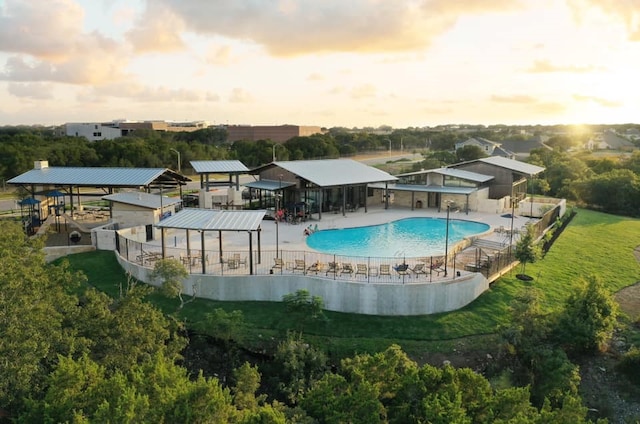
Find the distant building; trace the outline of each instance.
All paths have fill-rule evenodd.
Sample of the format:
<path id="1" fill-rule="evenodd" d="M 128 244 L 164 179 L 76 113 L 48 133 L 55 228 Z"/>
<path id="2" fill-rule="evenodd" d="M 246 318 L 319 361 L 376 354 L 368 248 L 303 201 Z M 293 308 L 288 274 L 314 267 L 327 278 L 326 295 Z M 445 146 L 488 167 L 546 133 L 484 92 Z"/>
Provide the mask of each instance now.
<path id="1" fill-rule="evenodd" d="M 206 128 L 210 125 L 205 121 L 179 122 L 160 121 L 139 121 L 113 120 L 115 121 L 104 123 L 67 123 L 58 128 L 58 134 L 75 137 L 85 137 L 88 141 L 109 140 L 128 135 L 138 130 L 147 130 L 177 132 L 188 132 Z"/>
<path id="2" fill-rule="evenodd" d="M 227 140 L 231 142 L 242 140 L 256 141 L 259 140 L 270 140 L 275 142 L 282 143 L 294 137 L 305 136 L 309 136 L 323 133 L 322 128 L 318 126 L 303 126 L 291 125 L 269 126 L 230 125 L 225 127 L 228 133 Z"/>
<path id="3" fill-rule="evenodd" d="M 473 137 L 463 141 L 455 144 L 455 151 L 466 146 L 474 146 L 478 147 L 488 156 L 498 156 L 505 157 L 511 159 L 515 159 L 515 154 L 512 152 L 502 147 L 500 143 L 479 137 L 473 138 Z"/>
<path id="4" fill-rule="evenodd" d="M 595 134 L 592 138 L 587 141 L 585 145 L 585 149 L 590 150 L 610 150 L 631 151 L 636 148 L 634 144 L 626 138 L 621 136 L 613 130 L 608 129 L 599 134 Z"/>

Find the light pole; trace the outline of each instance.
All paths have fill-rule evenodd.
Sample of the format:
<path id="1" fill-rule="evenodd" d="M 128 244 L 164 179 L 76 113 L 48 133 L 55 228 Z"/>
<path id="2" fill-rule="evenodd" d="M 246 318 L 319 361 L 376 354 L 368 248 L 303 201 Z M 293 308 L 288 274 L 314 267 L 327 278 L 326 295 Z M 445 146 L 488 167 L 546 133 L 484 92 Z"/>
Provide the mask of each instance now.
<path id="1" fill-rule="evenodd" d="M 280 200 L 282 185 L 282 174 L 280 174 L 279 177 L 279 191 L 277 195 L 276 196 L 276 208 L 275 212 L 276 224 L 276 258 L 278 258 L 279 252 L 279 218 L 280 220 L 279 209 Z"/>
<path id="2" fill-rule="evenodd" d="M 445 251 L 444 272 L 444 276 L 447 277 L 448 271 L 447 272 L 448 254 L 448 244 L 449 226 L 450 208 L 450 204 L 451 203 L 447 202 L 447 211 L 446 220 L 445 241 Z"/>
<path id="3" fill-rule="evenodd" d="M 170 148 L 170 151 L 175 152 L 177 155 L 177 170 L 180 174 L 181 170 L 181 156 L 179 151 L 173 148 Z"/>

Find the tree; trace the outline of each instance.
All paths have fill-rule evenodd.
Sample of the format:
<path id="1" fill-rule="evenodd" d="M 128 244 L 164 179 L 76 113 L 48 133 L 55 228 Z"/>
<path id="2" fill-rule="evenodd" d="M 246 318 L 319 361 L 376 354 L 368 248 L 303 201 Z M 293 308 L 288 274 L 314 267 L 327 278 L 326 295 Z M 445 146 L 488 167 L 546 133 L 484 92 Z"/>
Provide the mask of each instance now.
<path id="1" fill-rule="evenodd" d="M 185 301 L 183 298 L 184 281 L 189 275 L 189 273 L 181 262 L 175 259 L 167 258 L 169 259 L 161 259 L 155 263 L 153 271 L 150 276 L 152 281 L 159 280 L 161 281 L 161 286 L 160 291 L 166 296 L 170 298 L 178 298 L 180 302 L 178 310 L 182 309 L 186 303 L 189 303 L 195 300 L 195 284 L 193 288 L 193 295 L 190 301 Z"/>
<path id="2" fill-rule="evenodd" d="M 301 327 L 309 320 L 324 318 L 324 315 L 322 310 L 323 306 L 322 298 L 318 296 L 311 296 L 307 289 L 302 289 L 295 292 L 283 296 L 283 302 L 287 311 L 288 312 L 297 316 L 297 321 Z"/>
<path id="3" fill-rule="evenodd" d="M 521 234 L 520 238 L 516 244 L 515 255 L 516 259 L 520 261 L 522 266 L 522 274 L 526 273 L 525 272 L 526 263 L 535 263 L 541 256 L 541 248 L 538 244 L 534 242 L 534 234 L 535 228 L 531 225 L 527 225 L 524 234 Z"/>
<path id="4" fill-rule="evenodd" d="M 71 354 L 86 347 L 89 341 L 75 333 L 73 326 L 78 317 L 78 298 L 71 293 L 84 281 L 84 276 L 70 272 L 67 261 L 57 265 L 45 263 L 43 250 L 44 240 L 35 238 L 27 239 L 19 222 L 0 221 L 0 325 L 0 408 L 11 411 L 19 409 L 24 400 L 40 390 L 47 375 L 55 364 L 59 354 Z"/>
<path id="5" fill-rule="evenodd" d="M 458 161 L 462 162 L 474 160 L 482 158 L 487 156 L 485 152 L 479 146 L 471 145 L 466 145 L 456 150 L 456 154 Z"/>
<path id="6" fill-rule="evenodd" d="M 571 294 L 565 303 L 565 309 L 559 318 L 556 330 L 557 338 L 566 348 L 570 352 L 575 354 L 584 353 L 590 353 L 603 350 L 612 335 L 616 324 L 617 310 L 617 304 L 600 279 L 593 275 L 581 281 L 581 287 L 575 292 Z"/>
<path id="7" fill-rule="evenodd" d="M 316 381 L 320 379 L 327 369 L 327 359 L 325 354 L 321 351 L 305 342 L 300 335 L 295 335 L 290 333 L 285 340 L 279 343 L 274 358 L 274 364 L 278 389 L 287 401 L 293 404 L 297 403 L 304 394 Z"/>

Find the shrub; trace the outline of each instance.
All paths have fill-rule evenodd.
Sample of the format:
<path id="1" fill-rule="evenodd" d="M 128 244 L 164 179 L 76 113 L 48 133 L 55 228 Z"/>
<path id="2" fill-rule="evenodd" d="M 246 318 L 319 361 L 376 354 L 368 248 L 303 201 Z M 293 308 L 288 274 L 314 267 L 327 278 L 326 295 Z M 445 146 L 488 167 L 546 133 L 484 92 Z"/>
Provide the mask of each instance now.
<path id="1" fill-rule="evenodd" d="M 618 371 L 626 375 L 633 384 L 640 386 L 640 349 L 634 346 L 628 352 L 624 354 L 622 358 L 616 367 Z"/>

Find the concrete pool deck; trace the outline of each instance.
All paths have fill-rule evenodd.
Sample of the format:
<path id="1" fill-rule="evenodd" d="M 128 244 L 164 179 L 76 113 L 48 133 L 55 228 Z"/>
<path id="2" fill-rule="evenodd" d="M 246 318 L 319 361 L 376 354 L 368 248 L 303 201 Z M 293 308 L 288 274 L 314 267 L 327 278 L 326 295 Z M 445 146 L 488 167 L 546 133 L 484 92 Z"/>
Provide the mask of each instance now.
<path id="1" fill-rule="evenodd" d="M 397 271 L 382 275 L 382 264 L 393 265 L 405 258 L 375 258 L 339 257 L 316 252 L 307 246 L 303 232 L 308 225 L 318 225 L 319 229 L 343 228 L 381 224 L 408 217 L 425 217 L 446 218 L 446 212 L 433 209 L 412 210 L 398 207 L 386 210 L 382 206 L 345 214 L 323 214 L 323 220 L 314 219 L 295 225 L 266 220 L 262 222 L 259 253 L 255 233 L 253 237 L 253 262 L 231 267 L 228 262 L 218 260 L 219 246 L 218 231 L 205 234 L 206 264 L 201 263 L 201 235 L 196 231 L 190 231 L 190 246 L 197 259 L 195 264 L 187 263 L 191 273 L 183 283 L 183 294 L 224 301 L 263 301 L 280 302 L 283 296 L 304 289 L 312 295 L 321 297 L 327 310 L 360 314 L 406 316 L 439 313 L 460 309 L 474 300 L 489 288 L 490 280 L 481 273 L 465 269 L 465 264 L 474 262 L 473 253 L 463 256 L 464 250 L 457 254 L 460 261 L 456 262 L 456 255 L 449 254 L 450 265 L 448 277 L 441 269 L 421 274 L 400 275 Z M 502 227 L 506 230 L 511 228 L 512 218 L 493 214 L 452 212 L 449 218 L 482 222 L 492 227 L 480 237 L 503 247 L 516 239 L 495 230 Z M 117 256 L 122 267 L 135 278 L 151 284 L 158 284 L 149 278 L 154 265 L 135 258 L 143 250 L 160 252 L 160 240 L 142 245 L 125 246 L 125 256 Z M 238 251 L 246 261 L 249 247 L 249 237 L 246 231 L 236 232 L 223 232 L 223 251 L 225 260 Z M 186 231 L 176 230 L 167 234 L 165 246 L 169 257 L 185 259 Z M 367 266 L 365 273 L 353 272 L 348 274 L 327 272 L 327 267 L 316 273 L 310 266 L 317 262 L 327 266 L 332 261 L 339 261 L 343 267 L 347 264 Z M 434 258 L 424 258 L 417 251 L 414 257 L 405 257 L 412 267 L 421 262 L 426 263 L 428 269 Z M 278 225 L 278 246 L 284 266 L 274 270 L 276 225 Z M 513 228 L 519 230 L 531 220 L 524 217 L 514 217 Z"/>
<path id="2" fill-rule="evenodd" d="M 318 230 L 366 226 L 382 224 L 409 217 L 428 217 L 446 219 L 446 210 L 438 212 L 437 209 L 412 209 L 395 206 L 385 210 L 382 205 L 371 207 L 365 213 L 363 208 L 356 212 L 348 212 L 345 216 L 341 214 L 323 213 L 321 221 L 317 219 L 317 213 L 313 218 L 299 224 L 280 223 L 270 220 L 264 220 L 261 226 L 260 244 L 262 250 L 276 250 L 276 226 L 278 233 L 278 249 L 283 250 L 300 252 L 304 251 L 315 252 L 306 244 L 305 227 L 318 225 Z M 487 224 L 492 228 L 481 238 L 508 244 L 509 240 L 503 233 L 493 231 L 501 227 L 507 230 L 511 229 L 511 218 L 495 214 L 472 212 L 450 212 L 449 219 L 454 220 L 468 220 Z M 223 249 L 229 251 L 246 251 L 248 247 L 248 237 L 246 232 L 223 232 Z M 173 233 L 174 240 L 168 237 L 167 245 L 174 247 L 186 247 L 186 232 L 177 229 Z M 218 250 L 218 232 L 210 232 L 205 235 L 205 244 L 206 250 Z M 513 220 L 513 230 L 522 230 L 527 223 L 537 221 L 527 217 L 515 216 Z M 200 236 L 196 231 L 191 231 L 190 236 L 190 246 L 194 249 L 199 249 L 201 241 Z M 160 239 L 149 243 L 160 245 Z M 417 252 L 415 257 L 424 256 Z M 254 250 L 257 243 L 254 239 Z"/>

